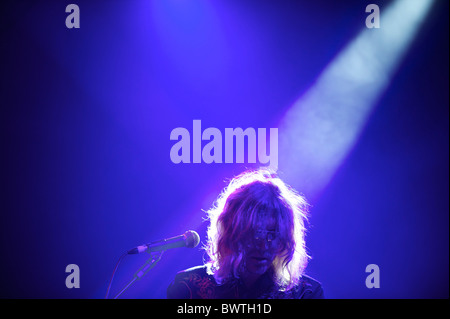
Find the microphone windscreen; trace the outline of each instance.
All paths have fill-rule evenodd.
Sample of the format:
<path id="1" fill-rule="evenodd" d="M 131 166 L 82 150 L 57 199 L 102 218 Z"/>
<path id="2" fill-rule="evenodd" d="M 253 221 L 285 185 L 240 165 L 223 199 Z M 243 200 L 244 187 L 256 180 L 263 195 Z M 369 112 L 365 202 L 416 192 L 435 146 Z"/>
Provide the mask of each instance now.
<path id="1" fill-rule="evenodd" d="M 199 244 L 200 240 L 200 237 L 197 232 L 190 230 L 185 233 L 186 238 L 185 243 L 186 243 L 186 247 L 190 248 L 194 248 L 195 247 Z"/>

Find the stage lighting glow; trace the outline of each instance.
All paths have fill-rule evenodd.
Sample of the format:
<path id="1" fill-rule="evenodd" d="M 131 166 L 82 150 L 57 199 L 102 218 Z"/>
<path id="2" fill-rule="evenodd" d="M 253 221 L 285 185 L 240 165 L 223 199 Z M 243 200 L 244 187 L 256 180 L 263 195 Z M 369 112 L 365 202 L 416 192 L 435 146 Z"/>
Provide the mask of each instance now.
<path id="1" fill-rule="evenodd" d="M 388 85 L 432 4 L 432 0 L 397 0 L 380 12 L 381 20 L 380 28 L 374 29 L 364 28 L 358 35 L 326 68 L 307 93 L 302 96 L 286 113 L 280 124 L 280 162 L 279 169 L 292 177 L 298 187 L 311 196 L 315 194 L 324 187 L 355 144 L 364 126 L 378 99 Z"/>

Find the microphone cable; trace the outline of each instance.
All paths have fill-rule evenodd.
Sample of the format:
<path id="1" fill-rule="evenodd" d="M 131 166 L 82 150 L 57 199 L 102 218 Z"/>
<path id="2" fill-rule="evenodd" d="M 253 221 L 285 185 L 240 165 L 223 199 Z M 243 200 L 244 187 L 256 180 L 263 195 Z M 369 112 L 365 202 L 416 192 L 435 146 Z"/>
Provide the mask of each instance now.
<path id="1" fill-rule="evenodd" d="M 106 294 L 104 299 L 108 299 L 109 294 L 113 279 L 119 265 L 123 258 L 127 255 L 128 255 L 128 252 L 126 252 L 120 256 L 116 264 L 109 282 Z"/>

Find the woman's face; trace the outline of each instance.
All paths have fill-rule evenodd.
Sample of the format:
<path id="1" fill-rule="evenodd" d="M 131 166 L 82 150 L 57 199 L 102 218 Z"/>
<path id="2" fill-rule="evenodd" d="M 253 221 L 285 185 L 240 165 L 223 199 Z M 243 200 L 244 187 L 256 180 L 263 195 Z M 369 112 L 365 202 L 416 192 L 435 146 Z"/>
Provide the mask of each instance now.
<path id="1" fill-rule="evenodd" d="M 249 275 L 263 275 L 272 265 L 272 263 L 278 253 L 279 247 L 279 234 L 277 231 L 277 224 L 274 217 L 269 215 L 263 215 L 258 218 L 255 225 L 248 235 L 248 236 L 244 245 L 244 263 L 245 267 L 244 271 Z"/>

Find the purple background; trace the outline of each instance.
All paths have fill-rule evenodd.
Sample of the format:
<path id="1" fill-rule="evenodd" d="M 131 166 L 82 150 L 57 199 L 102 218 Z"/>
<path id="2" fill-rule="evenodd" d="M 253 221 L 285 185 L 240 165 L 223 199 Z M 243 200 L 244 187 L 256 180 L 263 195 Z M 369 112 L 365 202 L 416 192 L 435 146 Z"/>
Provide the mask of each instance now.
<path id="1" fill-rule="evenodd" d="M 1 10 L 1 78 L 2 182 L 0 298 L 103 298 L 115 263 L 123 252 L 139 244 L 177 235 L 189 229 L 196 230 L 204 243 L 207 223 L 201 219 L 229 178 L 254 164 L 173 164 L 168 156 L 173 142 L 169 138 L 172 129 L 183 126 L 192 132 L 192 119 L 201 119 L 203 128 L 248 127 L 274 127 L 297 98 L 307 91 L 319 74 L 364 26 L 366 4 L 377 3 L 382 9 L 392 1 L 82 1 L 77 0 L 81 13 L 81 29 L 65 28 L 65 6 L 71 2 L 57 1 L 36 2 L 6 1 Z M 380 98 L 357 144 L 324 190 L 317 196 L 305 194 L 312 205 L 307 245 L 313 257 L 306 272 L 323 283 L 326 298 L 448 298 L 449 240 L 449 87 L 448 1 L 436 1 L 389 86 Z M 123 298 L 165 298 L 165 289 L 177 271 L 203 263 L 204 251 L 179 248 L 167 251 L 158 265 L 124 294 Z M 126 257 L 119 267 L 111 291 L 112 296 L 129 281 L 148 256 L 142 255 Z M 381 289 L 365 288 L 365 267 L 372 262 L 380 266 Z M 81 268 L 80 289 L 67 289 L 65 267 L 73 262 Z"/>

